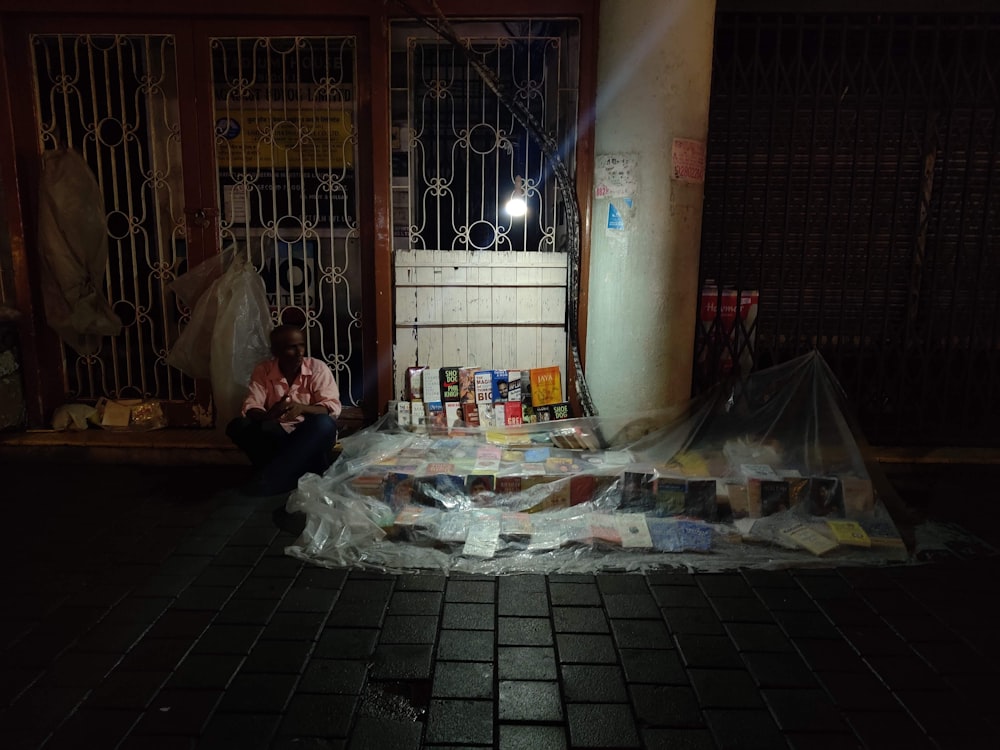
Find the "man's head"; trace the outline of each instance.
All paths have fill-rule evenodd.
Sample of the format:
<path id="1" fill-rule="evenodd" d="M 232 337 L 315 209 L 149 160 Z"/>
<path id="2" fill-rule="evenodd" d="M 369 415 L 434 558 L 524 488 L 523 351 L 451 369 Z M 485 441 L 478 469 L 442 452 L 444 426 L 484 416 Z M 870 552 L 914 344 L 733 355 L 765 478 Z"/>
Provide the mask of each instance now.
<path id="1" fill-rule="evenodd" d="M 270 335 L 271 349 L 272 354 L 278 359 L 279 365 L 284 370 L 289 367 L 296 368 L 300 366 L 302 359 L 305 355 L 305 337 L 303 333 L 298 327 L 291 325 L 279 325 L 272 330 Z"/>

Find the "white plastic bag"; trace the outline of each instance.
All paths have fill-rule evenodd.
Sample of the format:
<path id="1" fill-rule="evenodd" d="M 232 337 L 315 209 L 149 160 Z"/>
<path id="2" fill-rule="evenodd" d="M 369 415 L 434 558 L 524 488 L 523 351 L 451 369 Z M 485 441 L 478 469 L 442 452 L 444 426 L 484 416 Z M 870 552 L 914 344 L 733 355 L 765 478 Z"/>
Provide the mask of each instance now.
<path id="1" fill-rule="evenodd" d="M 170 288 L 187 304 L 194 302 L 190 320 L 167 356 L 167 363 L 192 377 L 211 380 L 218 424 L 223 425 L 238 413 L 254 366 L 269 355 L 270 314 L 263 281 L 254 268 L 241 256 L 227 251 L 178 278 Z"/>

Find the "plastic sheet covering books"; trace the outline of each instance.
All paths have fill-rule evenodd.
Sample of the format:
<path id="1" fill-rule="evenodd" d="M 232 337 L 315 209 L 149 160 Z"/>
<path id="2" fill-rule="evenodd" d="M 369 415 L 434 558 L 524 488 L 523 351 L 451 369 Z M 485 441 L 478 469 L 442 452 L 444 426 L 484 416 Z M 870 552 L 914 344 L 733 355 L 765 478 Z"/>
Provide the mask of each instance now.
<path id="1" fill-rule="evenodd" d="M 391 571 L 422 569 L 489 573 L 622 571 L 679 566 L 698 570 L 815 565 L 876 564 L 907 559 L 907 552 L 887 510 L 875 492 L 845 412 L 844 394 L 820 354 L 814 353 L 721 386 L 675 410 L 491 428 L 448 426 L 419 431 L 398 425 L 394 406 L 375 424 L 343 440 L 343 454 L 324 476 L 306 475 L 288 499 L 287 509 L 307 515 L 305 529 L 288 554 L 322 565 L 371 567 Z"/>

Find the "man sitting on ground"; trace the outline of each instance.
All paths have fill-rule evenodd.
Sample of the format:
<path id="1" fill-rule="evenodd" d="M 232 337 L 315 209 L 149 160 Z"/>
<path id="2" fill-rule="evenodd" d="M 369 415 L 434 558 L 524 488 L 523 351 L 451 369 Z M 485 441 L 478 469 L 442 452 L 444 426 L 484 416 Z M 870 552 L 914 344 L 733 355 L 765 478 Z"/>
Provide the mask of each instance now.
<path id="1" fill-rule="evenodd" d="M 270 334 L 272 358 L 259 363 L 252 373 L 241 416 L 235 418 L 227 425 L 226 434 L 250 459 L 255 468 L 254 476 L 244 490 L 249 494 L 264 496 L 291 492 L 304 472 L 323 474 L 330 465 L 331 450 L 337 439 L 337 418 L 342 410 L 339 389 L 330 370 L 322 361 L 305 356 L 305 336 L 297 326 L 279 324 Z"/>

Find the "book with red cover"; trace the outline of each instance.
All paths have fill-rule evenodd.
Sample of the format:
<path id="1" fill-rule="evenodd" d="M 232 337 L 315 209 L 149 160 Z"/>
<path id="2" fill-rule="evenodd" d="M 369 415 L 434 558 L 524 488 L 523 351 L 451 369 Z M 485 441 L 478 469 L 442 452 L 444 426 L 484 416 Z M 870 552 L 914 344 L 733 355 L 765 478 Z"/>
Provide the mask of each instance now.
<path id="1" fill-rule="evenodd" d="M 531 368 L 529 372 L 531 402 L 534 407 L 556 404 L 562 402 L 561 372 L 559 366 L 547 366 L 549 367 Z"/>
<path id="2" fill-rule="evenodd" d="M 476 403 L 472 402 L 473 403 L 461 403 L 463 419 L 466 427 L 480 427 L 480 419 L 479 408 Z"/>
<path id="3" fill-rule="evenodd" d="M 502 407 L 504 411 L 504 425 L 519 425 L 523 423 L 522 406 L 519 401 L 509 401 L 502 404 L 496 404 L 495 406 L 498 411 Z"/>

